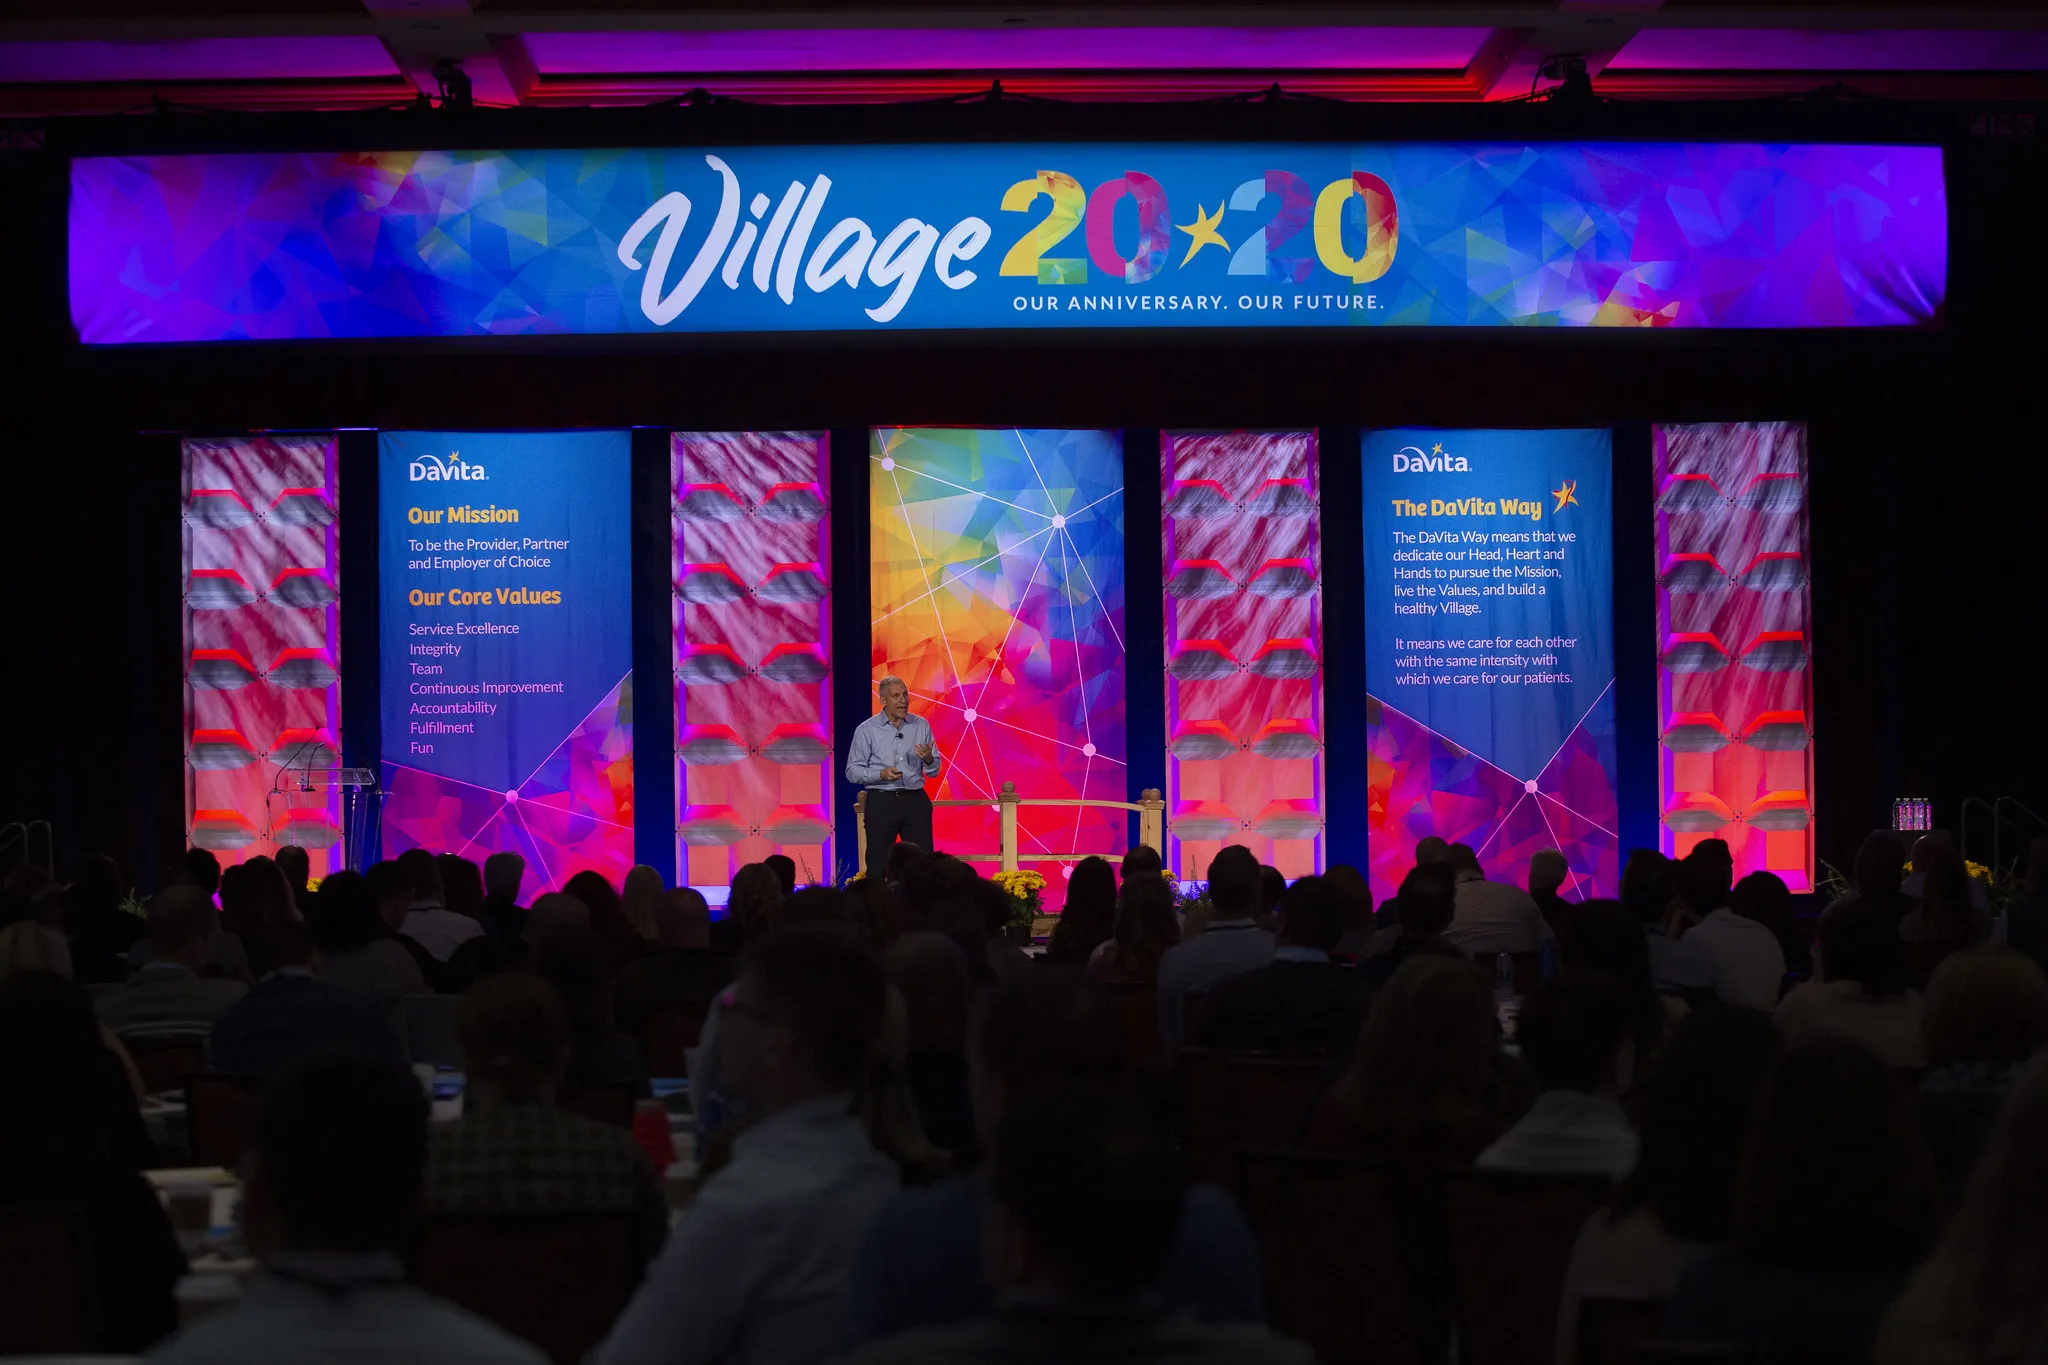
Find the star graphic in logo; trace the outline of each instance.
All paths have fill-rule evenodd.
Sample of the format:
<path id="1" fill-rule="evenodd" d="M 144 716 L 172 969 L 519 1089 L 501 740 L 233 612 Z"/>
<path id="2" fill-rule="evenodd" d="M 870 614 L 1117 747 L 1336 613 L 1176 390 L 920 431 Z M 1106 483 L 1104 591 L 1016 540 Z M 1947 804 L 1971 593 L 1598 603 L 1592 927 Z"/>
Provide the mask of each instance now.
<path id="1" fill-rule="evenodd" d="M 1441 443 L 1437 443 L 1433 445 L 1431 453 L 1438 455 L 1443 454 L 1443 447 Z"/>
<path id="2" fill-rule="evenodd" d="M 1225 210 L 1225 205 L 1221 203 L 1213 215 L 1206 215 L 1197 202 L 1197 217 L 1193 226 L 1175 225 L 1176 230 L 1188 233 L 1192 239 L 1188 250 L 1181 263 L 1185 267 L 1204 246 L 1212 243 L 1227 250 L 1229 245 L 1216 230 Z"/>
<path id="3" fill-rule="evenodd" d="M 1553 510 L 1553 514 L 1560 512 L 1568 505 L 1578 505 L 1575 494 L 1576 488 L 1576 480 L 1565 480 L 1559 489 L 1551 490 L 1551 496 L 1556 499 L 1556 504 Z"/>

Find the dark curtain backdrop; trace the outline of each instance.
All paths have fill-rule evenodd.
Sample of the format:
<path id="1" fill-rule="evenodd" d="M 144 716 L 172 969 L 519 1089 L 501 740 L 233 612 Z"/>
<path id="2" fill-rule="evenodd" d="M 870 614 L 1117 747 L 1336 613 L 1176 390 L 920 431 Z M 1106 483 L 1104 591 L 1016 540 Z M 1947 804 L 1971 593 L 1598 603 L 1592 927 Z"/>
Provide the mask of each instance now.
<path id="1" fill-rule="evenodd" d="M 1841 865 L 1898 794 L 1931 796 L 1946 823 L 1966 795 L 2013 795 L 2048 810 L 2035 638 L 2040 437 L 2048 414 L 2042 318 L 2033 303 L 2048 226 L 2048 157 L 2038 143 L 1959 140 L 1951 149 L 1951 291 L 1947 329 L 1932 334 L 1629 335 L 1376 334 L 1268 339 L 1152 338 L 685 344 L 657 338 L 597 346 L 297 347 L 82 352 L 60 337 L 62 200 L 55 163 L 36 153 L 0 162 L 0 258 L 15 263 L 17 286 L 2 293 L 0 440 L 7 472 L 8 657 L 0 819 L 52 819 L 63 859 L 111 851 L 142 885 L 182 847 L 177 434 L 336 427 L 835 428 L 835 451 L 871 422 L 1153 428 L 1318 426 L 1330 435 L 1380 425 L 1622 425 L 1681 420 L 1804 419 L 1812 423 L 1817 799 L 1821 857 Z M 834 460 L 840 510 L 861 508 L 855 457 Z M 842 622 L 834 668 L 859 672 Z M 1326 475 L 1326 496 L 1355 487 L 1356 473 Z M 1326 470 L 1356 447 L 1326 440 Z M 652 502 L 643 513 L 651 545 L 660 521 Z M 1333 625 L 1348 588 L 1332 586 Z M 1349 786 L 1333 771 L 1331 801 Z"/>

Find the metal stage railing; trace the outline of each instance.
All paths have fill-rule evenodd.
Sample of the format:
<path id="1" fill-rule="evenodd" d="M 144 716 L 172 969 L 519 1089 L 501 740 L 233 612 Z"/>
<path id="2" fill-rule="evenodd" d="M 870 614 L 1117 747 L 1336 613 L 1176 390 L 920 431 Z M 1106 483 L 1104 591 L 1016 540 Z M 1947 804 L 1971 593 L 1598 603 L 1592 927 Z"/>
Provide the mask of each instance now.
<path id="1" fill-rule="evenodd" d="M 1019 865 L 1017 812 L 1020 807 L 1110 808 L 1139 813 L 1139 842 L 1164 856 L 1164 800 L 1159 789 L 1145 789 L 1137 802 L 1088 799 L 1020 798 L 1013 782 L 1005 781 L 995 800 L 967 799 L 934 800 L 934 807 L 997 807 L 1000 814 L 999 852 L 992 854 L 955 854 L 965 862 L 998 862 L 1002 871 L 1016 871 Z M 865 790 L 856 796 L 856 817 L 858 868 L 867 868 L 867 837 L 865 827 Z M 1022 861 L 1074 862 L 1100 854 L 1087 852 L 1033 853 L 1023 856 Z"/>

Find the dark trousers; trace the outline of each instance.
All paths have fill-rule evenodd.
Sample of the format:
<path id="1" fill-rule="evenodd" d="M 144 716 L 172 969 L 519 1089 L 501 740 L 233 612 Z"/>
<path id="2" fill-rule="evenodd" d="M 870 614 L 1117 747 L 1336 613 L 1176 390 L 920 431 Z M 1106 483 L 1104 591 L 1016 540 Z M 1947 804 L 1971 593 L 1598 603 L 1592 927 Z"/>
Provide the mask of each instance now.
<path id="1" fill-rule="evenodd" d="M 902 790 L 871 790 L 865 793 L 864 818 L 867 840 L 867 875 L 878 876 L 884 871 L 891 847 L 899 839 L 916 844 L 928 852 L 933 851 L 932 801 L 924 789 Z"/>

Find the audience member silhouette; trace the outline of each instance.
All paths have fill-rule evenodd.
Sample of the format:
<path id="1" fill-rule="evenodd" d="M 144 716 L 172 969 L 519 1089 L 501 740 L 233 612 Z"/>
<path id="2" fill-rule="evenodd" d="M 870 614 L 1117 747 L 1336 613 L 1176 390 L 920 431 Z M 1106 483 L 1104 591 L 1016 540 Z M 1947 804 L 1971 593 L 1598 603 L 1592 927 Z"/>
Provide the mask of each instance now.
<path id="1" fill-rule="evenodd" d="M 2040 1156 L 2048 1147 L 2048 1055 L 2039 1055 L 2019 1076 L 1960 1204 L 1937 1245 L 1884 1319 L 1875 1347 L 1876 1365 L 1924 1365 L 1928 1362 L 1970 1362 L 1974 1365 L 2016 1365 L 2048 1359 L 2048 1175 Z"/>
<path id="2" fill-rule="evenodd" d="M 989 1315 L 958 1325 L 913 1332 L 873 1344 L 855 1359 L 867 1365 L 975 1365 L 1030 1361 L 1112 1360 L 1146 1365 L 1309 1365 L 1309 1351 L 1252 1323 L 1209 1324 L 1170 1300 L 1148 1292 L 1169 1257 L 1183 1213 L 1184 1193 L 1171 1147 L 1153 1116 L 1134 1098 L 1106 1087 L 1068 1089 L 1021 1100 L 1007 1112 L 995 1135 L 988 1265 L 1002 1294 Z"/>
<path id="3" fill-rule="evenodd" d="M 369 996 L 317 978 L 312 971 L 315 949 L 303 926 L 284 926 L 266 930 L 261 938 L 263 957 L 276 967 L 218 1017 L 211 1029 L 208 1052 L 211 1068 L 239 1076 L 270 1077 L 300 1062 L 327 1055 L 357 1056 L 402 1068 L 407 1064 L 406 1052 L 391 1024 L 389 1005 Z"/>
<path id="4" fill-rule="evenodd" d="M 865 1340 L 966 1321 L 989 1311 L 997 1293 L 981 1254 L 988 1212 L 987 1171 L 897 1193 L 875 1221 L 858 1256 L 853 1295 L 854 1330 Z M 1005 983 L 993 990 L 973 1034 L 973 1116 L 981 1143 L 990 1144 L 1004 1118 L 1017 1105 L 1074 1083 L 1113 1087 L 1122 1073 L 1123 1037 L 1115 1000 L 1104 987 L 1067 973 L 1047 972 Z M 1179 1230 L 1153 1284 L 1163 1297 L 1213 1321 L 1260 1321 L 1265 1316 L 1256 1249 L 1231 1197 L 1214 1186 L 1194 1185 L 1182 1200 Z"/>
<path id="5" fill-rule="evenodd" d="M 95 1351 L 126 1354 L 142 1351 L 172 1330 L 178 1321 L 173 1289 L 187 1267 L 161 1203 L 138 1169 L 150 1157 L 134 1095 L 117 1059 L 108 1051 L 85 990 L 52 975 L 23 974 L 0 981 L 0 1205 L 77 1204 L 82 1210 L 93 1291 L 87 1344 Z"/>
<path id="6" fill-rule="evenodd" d="M 1162 877 L 1142 875 L 1125 880 L 1118 894 L 1113 935 L 1092 952 L 1086 969 L 1090 976 L 1113 983 L 1148 984 L 1156 981 L 1160 961 L 1168 950 L 1181 941 L 1181 927 L 1174 914 L 1173 889 Z"/>
<path id="7" fill-rule="evenodd" d="M 175 1365 L 234 1365 L 251 1360 L 376 1361 L 389 1365 L 544 1365 L 546 1358 L 535 1348 L 409 1285 L 398 1250 L 415 1218 L 422 1184 L 428 1109 L 419 1084 L 409 1072 L 354 1058 L 309 1063 L 270 1082 L 257 1109 L 242 1204 L 244 1233 L 263 1270 L 235 1305 L 212 1313 L 162 1346 L 151 1358 Z"/>
<path id="8" fill-rule="evenodd" d="M 415 956 L 399 940 L 381 916 L 370 881 L 362 874 L 346 871 L 329 874 L 313 897 L 306 926 L 317 953 L 315 972 L 324 981 L 369 995 L 387 998 L 424 993 L 429 989 Z"/>
<path id="9" fill-rule="evenodd" d="M 535 973 L 514 970 L 481 981 L 464 996 L 455 1020 L 467 1078 L 461 1118 L 431 1128 L 425 1179 L 425 1209 L 431 1213 L 499 1213 L 620 1210 L 639 1212 L 644 1255 L 653 1256 L 666 1236 L 667 1204 L 646 1154 L 626 1130 L 563 1112 L 556 1099 L 568 1073 L 572 1038 L 569 1020 L 554 989 Z"/>
<path id="10" fill-rule="evenodd" d="M 2018 952 L 1975 949 L 1952 954 L 1934 971 L 1921 1018 L 1927 1074 L 1917 1090 L 1917 1108 L 1946 1187 L 1959 1193 L 1975 1168 L 1989 1132 L 2021 1069 L 2048 1041 L 2048 980 L 2031 957 Z"/>
<path id="11" fill-rule="evenodd" d="M 1823 917 L 1813 957 L 1818 979 L 1802 984 L 1787 994 L 1773 1015 L 1782 1034 L 1789 1040 L 1820 1028 L 1858 1040 L 1891 1067 L 1916 1070 L 1926 1065 L 1922 1036 L 1922 998 L 1912 987 L 1903 944 L 1894 921 L 1880 903 L 1849 903 Z"/>
<path id="12" fill-rule="evenodd" d="M 847 1292 L 860 1243 L 876 1211 L 898 1186 L 898 1168 L 875 1149 L 853 1101 L 874 1053 L 886 1006 L 887 980 L 872 952 L 846 932 L 813 926 L 776 933 L 758 943 L 723 1006 L 724 1080 L 749 1115 L 726 1166 L 711 1176 L 672 1231 L 668 1243 L 605 1342 L 592 1352 L 591 1365 L 708 1365 L 712 1363 L 824 1360 L 846 1340 L 848 1328 Z"/>
<path id="13" fill-rule="evenodd" d="M 1577 1365 L 1578 1315 L 1584 1297 L 1667 1300 L 1685 1267 L 1727 1242 L 1736 1171 L 1753 1098 L 1777 1052 L 1780 1040 L 1770 1022 L 1758 1012 L 1711 1005 L 1685 1019 L 1675 1033 L 1663 1065 L 1644 1100 L 1640 1157 L 1635 1172 L 1619 1186 L 1613 1206 L 1594 1215 L 1581 1231 L 1568 1264 L 1558 1318 L 1557 1365 Z"/>
<path id="14" fill-rule="evenodd" d="M 1526 1115 L 1475 1159 L 1478 1168 L 1538 1174 L 1601 1175 L 1620 1181 L 1636 1168 L 1640 1142 L 1617 1098 L 1631 1086 L 1635 1050 L 1630 1028 L 1634 1011 L 1626 994 L 1609 976 L 1568 968 L 1535 989 L 1521 1011 L 1517 1036 L 1524 1056 L 1544 1087 Z"/>
<path id="15" fill-rule="evenodd" d="M 1046 958 L 1075 967 L 1085 967 L 1096 948 L 1113 937 L 1117 891 L 1116 875 L 1106 859 L 1093 855 L 1077 863 L 1068 882 L 1062 912 L 1046 947 Z"/>
<path id="16" fill-rule="evenodd" d="M 1169 1054 L 1181 1044 L 1187 996 L 1205 993 L 1217 980 L 1270 963 L 1277 942 L 1272 932 L 1260 924 L 1262 868 L 1248 848 L 1230 843 L 1219 851 L 1208 867 L 1208 895 L 1214 914 L 1207 927 L 1169 948 L 1160 958 L 1155 981 L 1161 1035 Z"/>
<path id="17" fill-rule="evenodd" d="M 1866 1351 L 1882 1317 L 1933 1238 L 1940 1196 L 1932 1161 L 1899 1080 L 1866 1046 L 1830 1033 L 1816 1032 L 1785 1045 L 1755 1102 L 1737 1178 L 1728 1251 L 1693 1262 L 1673 1289 L 1666 1334 L 1681 1340 L 1845 1352 Z"/>
<path id="18" fill-rule="evenodd" d="M 1193 1041 L 1215 1048 L 1331 1056 L 1355 1045 L 1374 985 L 1361 971 L 1335 961 L 1331 954 L 1343 932 L 1347 909 L 1340 892 L 1323 877 L 1298 878 L 1285 892 L 1279 906 L 1279 941 L 1270 964 L 1218 980 L 1209 988 Z"/>

